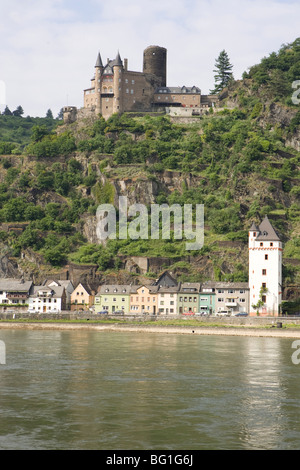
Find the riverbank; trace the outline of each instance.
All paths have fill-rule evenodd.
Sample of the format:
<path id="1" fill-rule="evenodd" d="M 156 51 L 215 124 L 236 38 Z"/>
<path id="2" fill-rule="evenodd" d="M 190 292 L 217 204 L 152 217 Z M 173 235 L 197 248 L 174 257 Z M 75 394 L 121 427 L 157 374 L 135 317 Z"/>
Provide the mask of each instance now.
<path id="1" fill-rule="evenodd" d="M 139 333 L 181 334 L 200 335 L 238 336 L 296 338 L 300 338 L 300 328 L 287 327 L 281 328 L 276 328 L 276 326 L 266 327 L 233 326 L 229 325 L 223 326 L 201 326 L 185 325 L 181 326 L 169 325 L 149 325 L 141 324 L 137 325 L 122 323 L 112 323 L 108 324 L 88 322 L 48 322 L 36 321 L 32 322 L 28 321 L 24 322 L 12 321 L 2 321 L 0 324 L 0 329 L 20 329 L 43 330 L 80 330 L 109 331 L 127 331 Z"/>

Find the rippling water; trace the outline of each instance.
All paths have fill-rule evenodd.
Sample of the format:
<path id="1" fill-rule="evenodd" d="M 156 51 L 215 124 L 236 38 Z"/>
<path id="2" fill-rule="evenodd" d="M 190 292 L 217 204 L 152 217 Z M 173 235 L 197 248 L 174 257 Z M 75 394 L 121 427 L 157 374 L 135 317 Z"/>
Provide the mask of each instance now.
<path id="1" fill-rule="evenodd" d="M 0 339 L 6 344 L 6 365 L 0 365 L 0 449 L 134 449 L 162 450 L 243 449 L 298 449 L 300 440 L 300 367 L 291 363 L 292 341 L 288 339 L 150 334 L 126 332 L 0 330 Z"/>

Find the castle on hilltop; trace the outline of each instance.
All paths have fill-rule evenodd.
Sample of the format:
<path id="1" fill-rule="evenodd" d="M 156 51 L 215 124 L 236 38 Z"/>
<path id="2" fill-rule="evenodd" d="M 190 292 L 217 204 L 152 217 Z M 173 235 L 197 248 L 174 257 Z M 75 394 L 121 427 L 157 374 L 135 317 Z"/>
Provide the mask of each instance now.
<path id="1" fill-rule="evenodd" d="M 108 58 L 104 66 L 99 52 L 95 66 L 95 74 L 91 80 L 90 87 L 84 90 L 83 108 L 79 110 L 73 106 L 67 106 L 63 108 L 65 122 L 74 122 L 78 117 L 92 115 L 101 115 L 106 119 L 115 113 L 132 112 L 142 112 L 165 111 L 179 115 L 199 115 L 209 108 L 215 105 L 218 98 L 214 95 L 202 95 L 200 90 L 197 86 L 167 87 L 167 51 L 164 47 L 156 46 L 149 46 L 143 52 L 143 72 L 132 71 L 128 70 L 128 58 L 122 61 L 119 51 L 113 60 Z"/>

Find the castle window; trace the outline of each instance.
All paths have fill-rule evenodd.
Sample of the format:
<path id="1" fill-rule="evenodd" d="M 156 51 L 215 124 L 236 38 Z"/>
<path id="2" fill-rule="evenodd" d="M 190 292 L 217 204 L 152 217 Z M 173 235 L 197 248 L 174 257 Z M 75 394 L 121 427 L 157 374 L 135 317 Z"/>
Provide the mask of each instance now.
<path id="1" fill-rule="evenodd" d="M 126 89 L 126 93 L 128 94 L 129 93 L 129 89 Z"/>
<path id="2" fill-rule="evenodd" d="M 260 246 L 262 247 L 263 246 L 263 242 L 260 242 Z"/>
<path id="3" fill-rule="evenodd" d="M 270 246 L 271 247 L 273 247 L 273 243 L 271 241 Z"/>
<path id="4" fill-rule="evenodd" d="M 268 260 L 268 254 L 265 255 L 265 260 Z"/>
<path id="5" fill-rule="evenodd" d="M 134 92 L 133 88 L 132 90 L 131 88 L 131 94 L 135 93 Z"/>
<path id="6" fill-rule="evenodd" d="M 267 274 L 267 270 L 266 269 L 262 269 L 262 275 L 266 275 Z"/>
<path id="7" fill-rule="evenodd" d="M 264 294 L 262 297 L 262 302 L 266 303 L 266 297 Z"/>
<path id="8" fill-rule="evenodd" d="M 135 80 L 132 80 L 132 84 L 135 84 Z"/>

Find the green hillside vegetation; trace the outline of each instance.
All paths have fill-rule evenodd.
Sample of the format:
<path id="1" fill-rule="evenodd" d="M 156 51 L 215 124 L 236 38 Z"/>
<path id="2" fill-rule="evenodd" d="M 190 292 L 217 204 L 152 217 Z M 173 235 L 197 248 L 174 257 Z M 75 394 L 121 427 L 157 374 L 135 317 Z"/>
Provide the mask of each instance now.
<path id="1" fill-rule="evenodd" d="M 291 136 L 298 136 L 300 113 L 290 100 L 292 93 L 291 82 L 300 78 L 300 39 L 291 44 L 283 46 L 279 52 L 271 55 L 245 73 L 242 81 L 232 83 L 220 110 L 215 113 L 209 112 L 195 123 L 187 124 L 172 123 L 168 116 L 155 116 L 115 115 L 106 121 L 101 116 L 93 122 L 69 125 L 47 118 L 35 119 L 0 115 L 0 223 L 24 223 L 26 228 L 21 234 L 0 230 L 0 238 L 18 260 L 23 249 L 29 248 L 44 257 L 46 263 L 59 267 L 70 261 L 85 264 L 96 264 L 102 272 L 120 269 L 122 263 L 119 255 L 171 258 L 173 270 L 186 280 L 199 280 L 198 264 L 205 260 L 212 264 L 214 276 L 217 280 L 247 281 L 247 232 L 252 221 L 258 222 L 267 214 L 285 242 L 284 259 L 300 260 L 300 189 L 299 185 L 300 153 L 286 145 Z M 131 179 L 133 194 L 136 182 L 154 182 L 157 188 L 155 199 L 156 203 L 205 204 L 205 244 L 200 252 L 185 252 L 185 241 L 167 240 L 111 240 L 104 246 L 88 242 L 83 230 L 85 217 L 95 215 L 98 204 L 113 202 L 116 195 L 114 183 L 123 178 Z M 278 103 L 292 114 L 288 124 L 268 123 L 268 113 L 272 103 Z M 284 267 L 285 283 L 299 283 L 300 273 L 297 262 L 286 262 Z M 170 189 L 162 180 L 166 171 L 180 179 L 180 187 Z M 241 242 L 242 252 L 229 245 L 219 248 L 219 242 Z M 227 99 L 235 100 L 235 109 L 226 108 Z M 202 280 L 210 275 L 201 272 Z M 188 185 L 186 175 L 192 181 Z"/>

